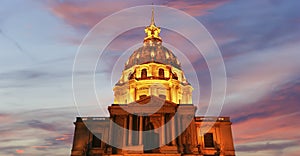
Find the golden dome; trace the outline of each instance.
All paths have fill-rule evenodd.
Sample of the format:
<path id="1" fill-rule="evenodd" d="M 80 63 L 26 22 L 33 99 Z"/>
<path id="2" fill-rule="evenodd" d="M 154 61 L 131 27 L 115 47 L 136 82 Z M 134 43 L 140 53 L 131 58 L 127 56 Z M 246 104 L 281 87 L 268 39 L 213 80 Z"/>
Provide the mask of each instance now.
<path id="1" fill-rule="evenodd" d="M 176 56 L 170 50 L 163 46 L 159 40 L 152 39 L 146 41 L 143 46 L 134 51 L 132 55 L 129 58 L 125 65 L 125 69 L 127 69 L 135 65 L 139 65 L 149 63 L 158 63 L 168 65 L 170 65 L 178 69 L 181 69 L 181 65 Z"/>
<path id="2" fill-rule="evenodd" d="M 144 39 L 143 46 L 134 51 L 125 64 L 125 68 L 120 79 L 116 84 L 114 88 L 114 104 L 128 104 L 144 98 L 148 96 L 155 96 L 177 104 L 192 104 L 192 87 L 185 78 L 184 73 L 181 69 L 181 65 L 176 56 L 172 52 L 172 51 L 163 46 L 161 37 L 159 36 L 160 32 L 160 28 L 155 25 L 154 18 L 154 12 L 152 8 L 152 16 L 150 25 L 145 28 L 146 35 Z"/>
<path id="3" fill-rule="evenodd" d="M 139 65 L 149 63 L 158 63 L 168 65 L 170 65 L 178 69 L 182 69 L 180 63 L 176 57 L 170 50 L 163 46 L 162 45 L 162 40 L 160 36 L 159 37 L 160 30 L 161 32 L 160 27 L 156 27 L 154 20 L 154 12 L 152 8 L 152 15 L 151 22 L 149 26 L 145 28 L 146 37 L 144 38 L 144 42 L 143 46 L 134 51 L 133 53 L 128 60 L 125 65 L 125 70 L 135 65 Z"/>

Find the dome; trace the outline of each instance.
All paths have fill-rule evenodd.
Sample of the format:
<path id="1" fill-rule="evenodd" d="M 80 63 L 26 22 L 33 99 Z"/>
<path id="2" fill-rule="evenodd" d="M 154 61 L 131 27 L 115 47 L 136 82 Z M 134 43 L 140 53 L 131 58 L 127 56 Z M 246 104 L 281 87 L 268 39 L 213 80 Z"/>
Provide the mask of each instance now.
<path id="1" fill-rule="evenodd" d="M 176 57 L 170 50 L 163 46 L 162 45 L 162 40 L 160 36 L 159 37 L 160 30 L 161 32 L 160 27 L 156 27 L 154 20 L 154 12 L 152 9 L 152 15 L 151 22 L 149 26 L 145 28 L 146 37 L 144 38 L 144 42 L 143 46 L 134 51 L 132 55 L 129 58 L 125 65 L 125 70 L 130 68 L 134 66 L 135 65 L 139 65 L 149 63 L 158 63 L 166 65 L 170 65 L 180 70 L 181 70 L 181 65 L 177 58 Z"/>
<path id="2" fill-rule="evenodd" d="M 162 39 L 159 34 L 160 34 L 160 27 L 157 27 L 154 22 L 154 13 L 152 9 L 152 16 L 150 25 L 145 28 L 146 35 L 144 39 L 143 45 L 134 51 L 125 64 L 125 68 L 122 72 L 120 79 L 115 85 L 114 89 L 114 104 L 129 104 L 145 98 L 151 96 L 155 96 L 162 99 L 178 104 L 192 104 L 192 92 L 193 88 L 187 81 L 181 68 L 181 64 L 171 50 L 163 46 Z"/>
<path id="3" fill-rule="evenodd" d="M 144 45 L 133 52 L 133 53 L 129 58 L 125 65 L 125 69 L 127 69 L 135 65 L 139 65 L 152 62 L 157 63 L 168 65 L 170 65 L 178 69 L 181 69 L 181 65 L 177 58 L 173 53 L 172 51 L 163 46 L 162 47 L 161 41 L 157 40 L 149 40 L 146 42 L 144 42 Z"/>

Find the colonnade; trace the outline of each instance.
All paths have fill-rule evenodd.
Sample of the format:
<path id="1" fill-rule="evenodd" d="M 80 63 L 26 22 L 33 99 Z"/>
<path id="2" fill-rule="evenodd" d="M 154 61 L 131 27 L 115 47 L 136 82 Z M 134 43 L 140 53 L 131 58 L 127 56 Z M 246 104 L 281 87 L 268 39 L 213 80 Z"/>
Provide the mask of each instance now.
<path id="1" fill-rule="evenodd" d="M 171 143 L 171 145 L 175 146 L 176 145 L 175 132 L 175 121 L 174 117 L 171 118 L 169 122 L 171 123 L 167 125 L 165 123 L 166 118 L 165 114 L 161 114 L 160 125 L 162 127 L 158 128 L 160 129 L 159 140 L 160 146 L 165 145 L 166 143 L 166 137 L 168 141 L 171 137 L 173 139 Z M 130 115 L 124 116 L 123 121 L 124 122 L 123 125 L 124 126 L 123 133 L 123 147 L 128 146 L 133 146 L 133 131 L 134 127 L 133 120 L 133 116 L 131 113 Z M 137 116 L 138 124 L 136 125 L 137 127 L 138 141 L 138 145 L 143 145 L 143 134 L 144 128 L 146 123 L 143 123 L 145 116 Z"/>

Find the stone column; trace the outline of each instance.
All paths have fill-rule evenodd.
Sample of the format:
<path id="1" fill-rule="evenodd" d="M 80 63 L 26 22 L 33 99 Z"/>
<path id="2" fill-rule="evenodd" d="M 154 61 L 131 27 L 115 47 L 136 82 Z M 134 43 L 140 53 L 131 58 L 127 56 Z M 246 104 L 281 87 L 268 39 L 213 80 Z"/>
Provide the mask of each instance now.
<path id="1" fill-rule="evenodd" d="M 126 142 L 127 138 L 126 140 L 127 136 L 126 134 L 127 128 L 127 116 L 124 117 L 124 121 L 123 134 L 123 147 L 127 146 L 126 145 Z"/>
<path id="2" fill-rule="evenodd" d="M 175 131 L 175 115 L 174 115 L 171 120 L 171 133 L 172 145 L 175 146 L 176 144 Z"/>
<path id="3" fill-rule="evenodd" d="M 165 118 L 164 114 L 162 114 L 161 123 L 161 138 L 160 136 L 161 140 L 161 146 L 165 144 Z"/>
<path id="4" fill-rule="evenodd" d="M 112 132 L 113 134 L 113 121 L 114 123 L 113 118 L 115 117 L 111 116 L 110 118 L 110 122 L 109 133 L 109 143 L 112 144 L 113 144 L 113 139 L 112 136 L 113 138 Z"/>
<path id="5" fill-rule="evenodd" d="M 179 115 L 178 116 L 177 120 L 178 119 L 177 125 L 178 124 L 177 126 L 178 132 L 182 132 L 182 126 L 181 117 L 183 116 Z M 178 139 L 178 143 L 181 147 L 182 143 L 182 140 L 181 135 L 179 135 Z"/>
<path id="6" fill-rule="evenodd" d="M 142 140 L 143 134 L 142 136 L 143 132 L 143 116 L 139 116 L 139 121 L 140 119 L 139 124 L 139 145 L 142 145 Z"/>
<path id="7" fill-rule="evenodd" d="M 132 115 L 129 115 L 129 128 L 128 141 L 128 145 L 131 146 L 132 144 L 132 127 L 133 123 L 131 122 L 133 122 L 133 118 Z"/>

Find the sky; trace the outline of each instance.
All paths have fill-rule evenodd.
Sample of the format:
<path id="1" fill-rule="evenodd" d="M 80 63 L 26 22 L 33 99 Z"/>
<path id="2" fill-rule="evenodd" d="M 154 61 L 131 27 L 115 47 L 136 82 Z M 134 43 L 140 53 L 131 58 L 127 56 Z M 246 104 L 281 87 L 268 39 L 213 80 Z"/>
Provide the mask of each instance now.
<path id="1" fill-rule="evenodd" d="M 227 80 L 226 96 L 221 115 L 231 117 L 234 142 L 237 155 L 250 156 L 259 156 L 283 155 L 296 156 L 300 151 L 300 111 L 300 50 L 299 46 L 300 36 L 300 1 L 260 0 L 245 1 L 225 0 L 212 1 L 204 0 L 195 1 L 137 0 L 126 1 L 122 0 L 111 1 L 105 0 L 46 0 L 42 1 L 34 0 L 21 1 L 15 0 L 1 0 L 0 5 L 0 139 L 0 155 L 70 155 L 74 127 L 73 123 L 78 113 L 74 101 L 72 89 L 72 72 L 73 64 L 79 45 L 89 31 L 101 20 L 118 11 L 131 7 L 154 4 L 166 6 L 178 9 L 194 17 L 203 24 L 216 42 L 222 54 L 226 68 Z M 211 85 L 209 71 L 205 61 L 201 55 L 195 55 L 197 49 L 189 42 L 181 36 L 166 29 L 162 29 L 163 43 L 174 45 L 189 59 L 197 73 L 201 90 L 200 103 L 196 104 L 200 115 L 210 96 Z M 111 42 L 105 50 L 110 57 L 119 58 L 133 43 L 142 42 L 144 35 L 143 28 L 137 28 L 124 33 Z M 114 85 L 115 81 L 111 82 L 111 68 L 114 62 L 102 60 L 96 71 L 97 94 L 104 100 L 102 107 L 105 108 L 112 103 L 113 92 L 111 88 L 100 87 L 107 83 Z M 189 68 L 183 67 L 188 79 L 190 75 Z M 122 69 L 117 69 L 116 73 L 120 73 Z M 111 26 L 117 26 L 121 23 L 116 23 Z M 187 23 L 181 23 L 183 28 Z M 159 26 L 159 20 L 155 23 Z M 87 56 L 88 59 L 95 56 Z"/>

